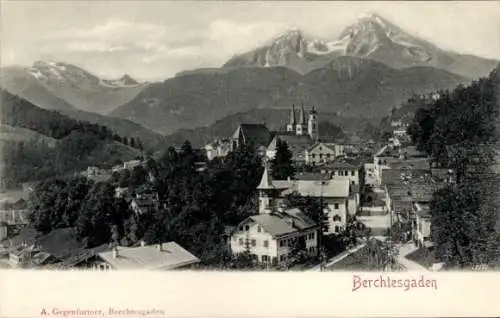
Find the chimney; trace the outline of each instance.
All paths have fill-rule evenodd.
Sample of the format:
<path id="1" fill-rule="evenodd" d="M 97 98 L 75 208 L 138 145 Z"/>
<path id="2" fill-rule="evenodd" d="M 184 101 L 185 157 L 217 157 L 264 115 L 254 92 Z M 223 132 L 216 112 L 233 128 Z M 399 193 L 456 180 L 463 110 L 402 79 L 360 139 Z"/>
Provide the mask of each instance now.
<path id="1" fill-rule="evenodd" d="M 118 249 L 115 245 L 115 248 L 114 246 L 112 250 L 113 254 L 113 258 L 118 258 L 119 255 L 118 250 Z"/>
<path id="2" fill-rule="evenodd" d="M 162 243 L 158 243 L 160 244 L 157 244 L 157 248 L 159 251 L 163 251 L 163 248 Z"/>
<path id="3" fill-rule="evenodd" d="M 147 246 L 146 245 L 145 241 L 143 240 L 140 241 L 140 246 L 143 247 Z"/>

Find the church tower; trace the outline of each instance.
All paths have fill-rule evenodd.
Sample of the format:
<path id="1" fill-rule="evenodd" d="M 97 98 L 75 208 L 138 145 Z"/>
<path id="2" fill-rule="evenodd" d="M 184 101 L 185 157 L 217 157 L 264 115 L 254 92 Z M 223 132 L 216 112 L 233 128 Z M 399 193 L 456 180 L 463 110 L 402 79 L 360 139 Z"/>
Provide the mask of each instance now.
<path id="1" fill-rule="evenodd" d="M 301 136 L 306 134 L 306 123 L 305 116 L 304 105 L 302 104 L 300 112 L 299 121 L 296 126 L 296 135 L 297 135 Z"/>
<path id="2" fill-rule="evenodd" d="M 318 122 L 317 113 L 314 107 L 313 105 L 313 107 L 310 113 L 309 112 L 308 125 L 308 133 L 312 140 L 317 141 L 319 137 L 318 128 Z"/>
<path id="3" fill-rule="evenodd" d="M 268 163 L 266 160 L 264 172 L 260 183 L 257 188 L 259 192 L 259 214 L 266 214 L 271 212 L 273 204 L 275 194 L 276 190 L 272 183 L 272 178 L 268 167 Z"/>
<path id="4" fill-rule="evenodd" d="M 287 132 L 294 132 L 295 130 L 296 121 L 295 118 L 295 107 L 293 104 L 292 107 L 290 115 L 290 121 L 288 125 L 287 126 Z"/>

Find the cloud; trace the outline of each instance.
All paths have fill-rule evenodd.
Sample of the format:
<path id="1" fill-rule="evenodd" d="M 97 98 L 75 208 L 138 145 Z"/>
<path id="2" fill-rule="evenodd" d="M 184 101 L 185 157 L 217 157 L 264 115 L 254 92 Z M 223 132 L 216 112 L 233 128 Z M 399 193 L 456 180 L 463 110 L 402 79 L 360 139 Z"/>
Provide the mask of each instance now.
<path id="1" fill-rule="evenodd" d="M 251 49 L 269 40 L 287 27 L 285 23 L 258 21 L 248 23 L 225 19 L 214 20 L 206 26 L 200 25 L 195 26 L 143 23 L 136 23 L 114 18 L 88 28 L 71 28 L 49 32 L 39 39 L 36 47 L 37 55 L 57 60 L 62 57 L 67 61 L 83 61 L 88 63 L 105 65 L 102 69 L 109 69 L 109 64 L 116 64 L 111 60 L 123 62 L 127 65 L 136 64 L 144 64 L 145 69 L 151 70 L 156 66 L 155 73 L 170 70 L 163 77 L 171 75 L 176 72 L 191 68 L 218 66 L 236 53 Z M 155 77 L 161 74 L 150 74 Z"/>

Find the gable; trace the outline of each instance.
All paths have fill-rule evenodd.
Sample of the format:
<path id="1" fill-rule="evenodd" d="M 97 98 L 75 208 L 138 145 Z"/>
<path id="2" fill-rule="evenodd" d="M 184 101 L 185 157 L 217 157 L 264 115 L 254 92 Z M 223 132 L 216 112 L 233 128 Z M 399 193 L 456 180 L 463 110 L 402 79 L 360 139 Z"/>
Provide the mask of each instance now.
<path id="1" fill-rule="evenodd" d="M 320 143 L 310 148 L 309 151 L 311 153 L 327 153 L 334 154 L 335 152 L 335 148 L 331 146 L 327 145 L 323 143 Z"/>

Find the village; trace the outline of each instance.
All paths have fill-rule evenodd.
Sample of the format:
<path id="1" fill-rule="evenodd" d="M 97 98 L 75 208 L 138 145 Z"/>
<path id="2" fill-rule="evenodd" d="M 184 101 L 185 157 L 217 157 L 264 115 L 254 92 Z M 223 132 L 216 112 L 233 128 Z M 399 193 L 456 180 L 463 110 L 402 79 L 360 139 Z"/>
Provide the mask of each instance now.
<path id="1" fill-rule="evenodd" d="M 248 255 L 250 259 L 249 267 L 267 270 L 319 270 L 323 271 L 346 270 L 438 270 L 443 266 L 432 258 L 433 243 L 430 238 L 431 221 L 429 207 L 433 192 L 445 184 L 454 182 L 451 170 L 434 168 L 426 154 L 417 150 L 407 133 L 408 122 L 396 121 L 391 122 L 392 135 L 384 145 L 372 141 L 339 139 L 334 136 L 323 136 L 318 129 L 319 115 L 313 106 L 307 109 L 302 105 L 298 111 L 292 106 L 286 127 L 281 131 L 271 131 L 263 124 L 240 124 L 232 136 L 215 141 L 196 151 L 206 159 L 195 162 L 197 173 L 203 173 L 213 160 L 224 160 L 225 156 L 242 147 L 252 147 L 262 160 L 263 171 L 255 191 L 258 197 L 258 204 L 252 214 L 237 224 L 224 226 L 223 237 L 227 250 L 233 256 Z M 43 236 L 29 225 L 27 202 L 22 198 L 14 202 L 3 201 L 0 213 L 0 266 L 7 268 L 110 270 L 131 269 L 165 270 L 176 269 L 206 269 L 199 255 L 195 255 L 180 243 L 174 241 L 147 243 L 143 240 L 131 246 L 110 243 L 90 248 L 76 238 L 71 228 L 56 228 Z M 115 197 L 124 199 L 136 215 L 147 215 L 159 205 L 159 196 L 155 189 L 155 175 L 149 171 L 142 183 L 131 187 L 126 183 L 116 182 Z M 79 175 L 98 182 L 120 177 L 125 172 L 130 175 L 140 167 L 148 166 L 148 160 L 139 158 L 107 169 L 90 167 Z M 273 178 L 272 163 L 284 148 L 290 153 L 294 169 L 293 174 L 285 179 Z M 369 250 L 377 247 L 385 256 L 374 265 L 368 258 Z M 309 199 L 306 204 L 294 204 L 291 199 L 294 195 Z M 24 190 L 28 193 L 36 186 L 27 183 Z M 313 204 L 317 204 L 316 212 L 305 213 Z"/>

